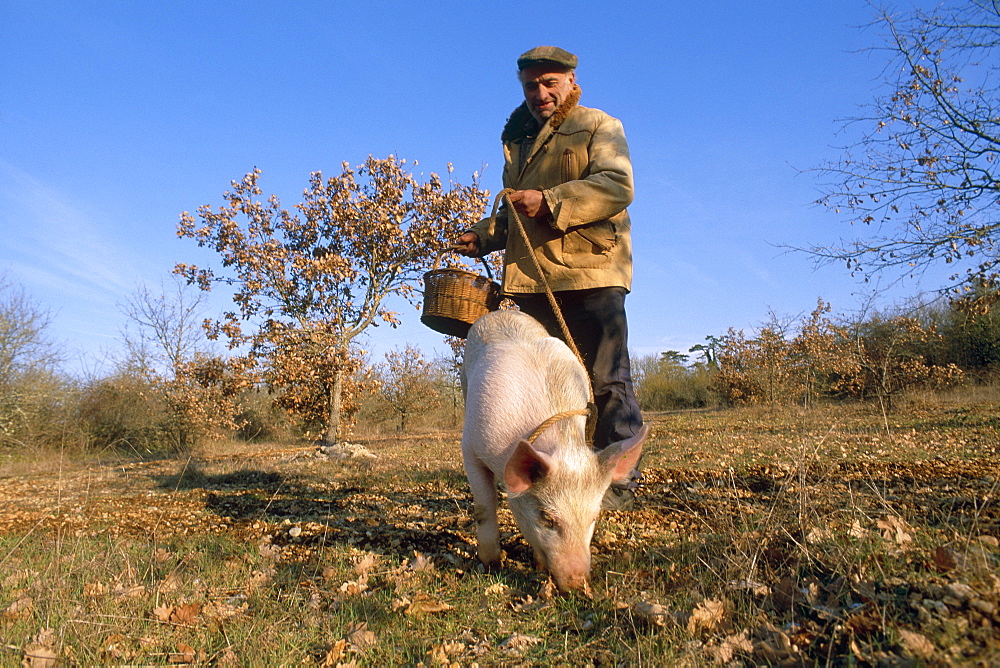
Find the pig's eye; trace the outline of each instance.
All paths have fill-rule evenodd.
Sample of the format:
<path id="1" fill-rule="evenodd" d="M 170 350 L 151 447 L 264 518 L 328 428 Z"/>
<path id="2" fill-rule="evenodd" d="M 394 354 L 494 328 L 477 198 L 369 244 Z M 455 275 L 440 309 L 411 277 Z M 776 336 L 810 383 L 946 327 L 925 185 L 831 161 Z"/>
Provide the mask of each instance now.
<path id="1" fill-rule="evenodd" d="M 550 529 L 554 529 L 557 523 L 554 517 L 548 512 L 543 510 L 539 512 L 539 524 L 544 527 Z"/>

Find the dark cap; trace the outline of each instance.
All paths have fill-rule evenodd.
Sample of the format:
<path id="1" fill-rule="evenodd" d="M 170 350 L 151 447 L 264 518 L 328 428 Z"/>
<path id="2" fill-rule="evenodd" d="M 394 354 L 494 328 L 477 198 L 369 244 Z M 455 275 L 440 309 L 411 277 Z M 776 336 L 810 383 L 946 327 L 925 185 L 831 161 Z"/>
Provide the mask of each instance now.
<path id="1" fill-rule="evenodd" d="M 520 71 L 530 66 L 541 63 L 554 63 L 570 69 L 576 69 L 578 61 L 577 56 L 558 47 L 550 46 L 538 46 L 526 52 L 519 57 L 517 61 L 518 69 Z"/>

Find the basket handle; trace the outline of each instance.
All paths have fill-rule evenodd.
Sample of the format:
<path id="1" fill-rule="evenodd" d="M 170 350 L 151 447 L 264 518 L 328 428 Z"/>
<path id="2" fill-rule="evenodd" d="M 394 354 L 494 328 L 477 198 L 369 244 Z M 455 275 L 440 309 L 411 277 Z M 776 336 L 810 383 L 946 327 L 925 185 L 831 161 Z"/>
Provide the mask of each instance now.
<path id="1" fill-rule="evenodd" d="M 462 246 L 455 246 L 442 249 L 436 254 L 432 270 L 437 270 L 439 268 L 441 260 L 444 254 L 450 252 L 457 252 Z M 487 277 L 491 281 L 493 281 L 492 273 L 488 263 L 484 257 L 479 257 L 478 260 L 483 264 Z"/>

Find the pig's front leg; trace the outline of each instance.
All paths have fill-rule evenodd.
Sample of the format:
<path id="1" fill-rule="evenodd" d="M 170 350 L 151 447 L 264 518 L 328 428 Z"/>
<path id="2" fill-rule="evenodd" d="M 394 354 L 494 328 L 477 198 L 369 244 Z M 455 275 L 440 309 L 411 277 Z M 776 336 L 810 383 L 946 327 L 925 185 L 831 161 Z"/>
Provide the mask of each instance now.
<path id="1" fill-rule="evenodd" d="M 477 527 L 478 557 L 487 568 L 499 567 L 500 559 L 499 530 L 497 514 L 498 498 L 494 473 L 473 457 L 466 457 L 465 462 L 466 472 L 474 499 L 474 516 Z"/>

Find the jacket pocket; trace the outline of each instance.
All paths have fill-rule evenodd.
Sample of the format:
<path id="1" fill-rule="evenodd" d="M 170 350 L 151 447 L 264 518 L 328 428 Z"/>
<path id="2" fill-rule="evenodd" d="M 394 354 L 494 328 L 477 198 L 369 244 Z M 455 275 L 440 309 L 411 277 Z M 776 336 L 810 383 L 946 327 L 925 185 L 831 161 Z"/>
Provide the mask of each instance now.
<path id="1" fill-rule="evenodd" d="M 580 176 L 577 157 L 574 151 L 570 148 L 566 148 L 561 157 L 560 173 L 562 182 L 577 180 Z"/>
<path id="2" fill-rule="evenodd" d="M 578 268 L 588 268 L 601 266 L 608 261 L 610 253 L 619 240 L 613 223 L 609 219 L 569 229 L 563 236 L 562 250 L 563 262 L 567 267 Z"/>

